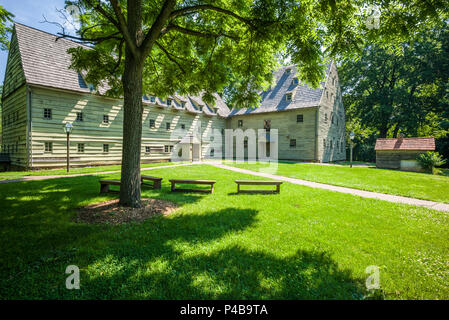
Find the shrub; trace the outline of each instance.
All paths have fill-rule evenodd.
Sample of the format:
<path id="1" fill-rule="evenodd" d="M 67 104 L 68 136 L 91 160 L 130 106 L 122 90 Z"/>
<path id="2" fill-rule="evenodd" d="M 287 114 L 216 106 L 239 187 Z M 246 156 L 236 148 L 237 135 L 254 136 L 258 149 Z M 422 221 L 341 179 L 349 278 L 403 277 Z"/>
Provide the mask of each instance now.
<path id="1" fill-rule="evenodd" d="M 427 152 L 422 154 L 418 155 L 417 160 L 421 167 L 427 171 L 433 173 L 433 174 L 437 174 L 439 170 L 436 170 L 435 167 L 441 166 L 445 164 L 446 162 L 438 152 Z"/>

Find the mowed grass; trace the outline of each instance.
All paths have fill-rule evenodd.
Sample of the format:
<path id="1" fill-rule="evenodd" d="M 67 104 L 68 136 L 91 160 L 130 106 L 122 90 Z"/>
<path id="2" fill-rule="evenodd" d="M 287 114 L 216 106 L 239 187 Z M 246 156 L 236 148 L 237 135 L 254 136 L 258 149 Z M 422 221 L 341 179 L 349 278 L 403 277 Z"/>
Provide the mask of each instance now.
<path id="1" fill-rule="evenodd" d="M 107 166 L 98 166 L 79 168 L 71 168 L 68 174 L 66 169 L 53 169 L 47 170 L 25 171 L 14 171 L 0 172 L 0 180 L 7 180 L 18 179 L 23 178 L 27 176 L 37 176 L 60 175 L 65 175 L 80 174 L 93 173 L 113 171 L 121 171 L 121 165 L 111 165 Z M 151 163 L 141 164 L 141 168 L 146 168 L 158 166 L 163 166 L 176 164 L 180 164 L 181 162 L 157 162 Z"/>
<path id="2" fill-rule="evenodd" d="M 225 162 L 225 164 L 245 169 L 256 171 L 267 172 L 278 175 L 334 185 L 347 187 L 376 192 L 384 193 L 440 202 L 449 203 L 449 174 L 441 175 L 434 175 L 423 173 L 419 173 L 382 169 L 378 169 L 374 167 L 341 166 L 300 163 L 280 162 L 275 167 L 266 163 L 254 162 L 250 163 L 246 162 Z"/>
<path id="3" fill-rule="evenodd" d="M 193 165 L 154 170 L 151 175 L 164 177 L 162 190 L 145 189 L 142 196 L 175 201 L 181 208 L 168 217 L 158 217 L 141 223 L 116 226 L 77 224 L 72 221 L 78 207 L 113 198 L 99 195 L 98 175 L 6 184 L 0 185 L 0 247 L 0 299 L 279 299 L 449 299 L 449 267 L 448 214 L 427 209 L 385 202 L 284 183 L 278 195 L 235 194 L 235 179 L 259 179 L 205 165 Z M 217 181 L 214 194 L 170 193 L 169 178 L 213 179 Z M 379 266 L 381 290 L 369 292 L 365 289 L 366 267 Z M 80 267 L 80 290 L 67 290 L 65 269 L 69 264 Z"/>

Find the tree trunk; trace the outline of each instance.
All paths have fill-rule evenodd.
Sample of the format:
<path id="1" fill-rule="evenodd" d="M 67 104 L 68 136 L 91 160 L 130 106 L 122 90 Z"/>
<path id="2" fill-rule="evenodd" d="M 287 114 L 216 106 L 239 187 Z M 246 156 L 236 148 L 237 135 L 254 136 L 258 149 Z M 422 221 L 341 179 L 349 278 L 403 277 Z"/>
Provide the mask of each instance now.
<path id="1" fill-rule="evenodd" d="M 125 68 L 122 81 L 124 90 L 123 121 L 123 135 L 122 158 L 121 183 L 120 192 L 120 205 L 137 208 L 141 207 L 140 161 L 141 153 L 142 117 L 142 83 L 143 63 L 136 59 L 128 49 L 126 49 Z"/>

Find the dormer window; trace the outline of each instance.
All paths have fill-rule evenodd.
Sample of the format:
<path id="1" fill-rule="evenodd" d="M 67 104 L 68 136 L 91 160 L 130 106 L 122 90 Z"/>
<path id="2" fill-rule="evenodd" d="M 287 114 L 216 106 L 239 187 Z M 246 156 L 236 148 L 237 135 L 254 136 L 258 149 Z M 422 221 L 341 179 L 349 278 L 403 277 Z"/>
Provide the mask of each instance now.
<path id="1" fill-rule="evenodd" d="M 171 99 L 167 99 L 166 104 L 168 105 L 166 106 L 171 106 L 172 102 L 172 100 Z"/>
<path id="2" fill-rule="evenodd" d="M 290 74 L 291 73 L 291 69 L 289 68 L 288 67 L 285 71 L 286 74 Z"/>
<path id="3" fill-rule="evenodd" d="M 198 109 L 201 113 L 203 110 L 203 106 L 198 106 Z"/>
<path id="4" fill-rule="evenodd" d="M 154 103 L 156 101 L 155 96 L 150 96 L 149 99 L 150 97 L 150 102 Z"/>
<path id="5" fill-rule="evenodd" d="M 184 110 L 186 103 L 187 102 L 182 101 L 181 102 L 181 108 L 183 108 Z"/>
<path id="6" fill-rule="evenodd" d="M 293 85 L 298 85 L 299 84 L 299 80 L 296 76 L 294 79 L 293 77 L 292 84 Z"/>
<path id="7" fill-rule="evenodd" d="M 286 101 L 290 102 L 291 100 L 292 102 L 292 93 L 287 93 L 285 96 Z"/>

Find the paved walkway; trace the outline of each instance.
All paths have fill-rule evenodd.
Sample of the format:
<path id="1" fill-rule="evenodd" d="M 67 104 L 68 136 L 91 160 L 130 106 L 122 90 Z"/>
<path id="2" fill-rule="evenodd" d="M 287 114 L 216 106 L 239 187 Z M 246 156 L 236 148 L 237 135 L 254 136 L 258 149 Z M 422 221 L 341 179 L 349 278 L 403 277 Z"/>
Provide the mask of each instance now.
<path id="1" fill-rule="evenodd" d="M 21 182 L 28 181 L 41 180 L 61 178 L 76 177 L 92 175 L 97 175 L 112 174 L 119 173 L 122 171 L 118 170 L 116 171 L 96 172 L 79 174 L 61 175 L 54 175 L 32 176 L 28 176 L 21 178 L 17 179 L 3 180 L 0 181 L 0 184 L 3 183 Z M 160 169 L 170 167 L 175 167 L 191 165 L 193 163 L 185 163 L 183 164 L 178 164 L 162 166 L 143 168 L 141 168 L 141 171 Z"/>
<path id="2" fill-rule="evenodd" d="M 246 174 L 258 176 L 287 182 L 299 185 L 302 185 L 314 188 L 318 188 L 338 192 L 351 194 L 366 198 L 372 198 L 392 202 L 420 206 L 440 211 L 449 211 L 449 204 L 400 196 L 386 194 L 350 188 L 337 186 L 314 182 L 282 176 L 266 173 L 253 171 L 216 163 L 211 163 L 211 165 L 224 169 Z"/>

